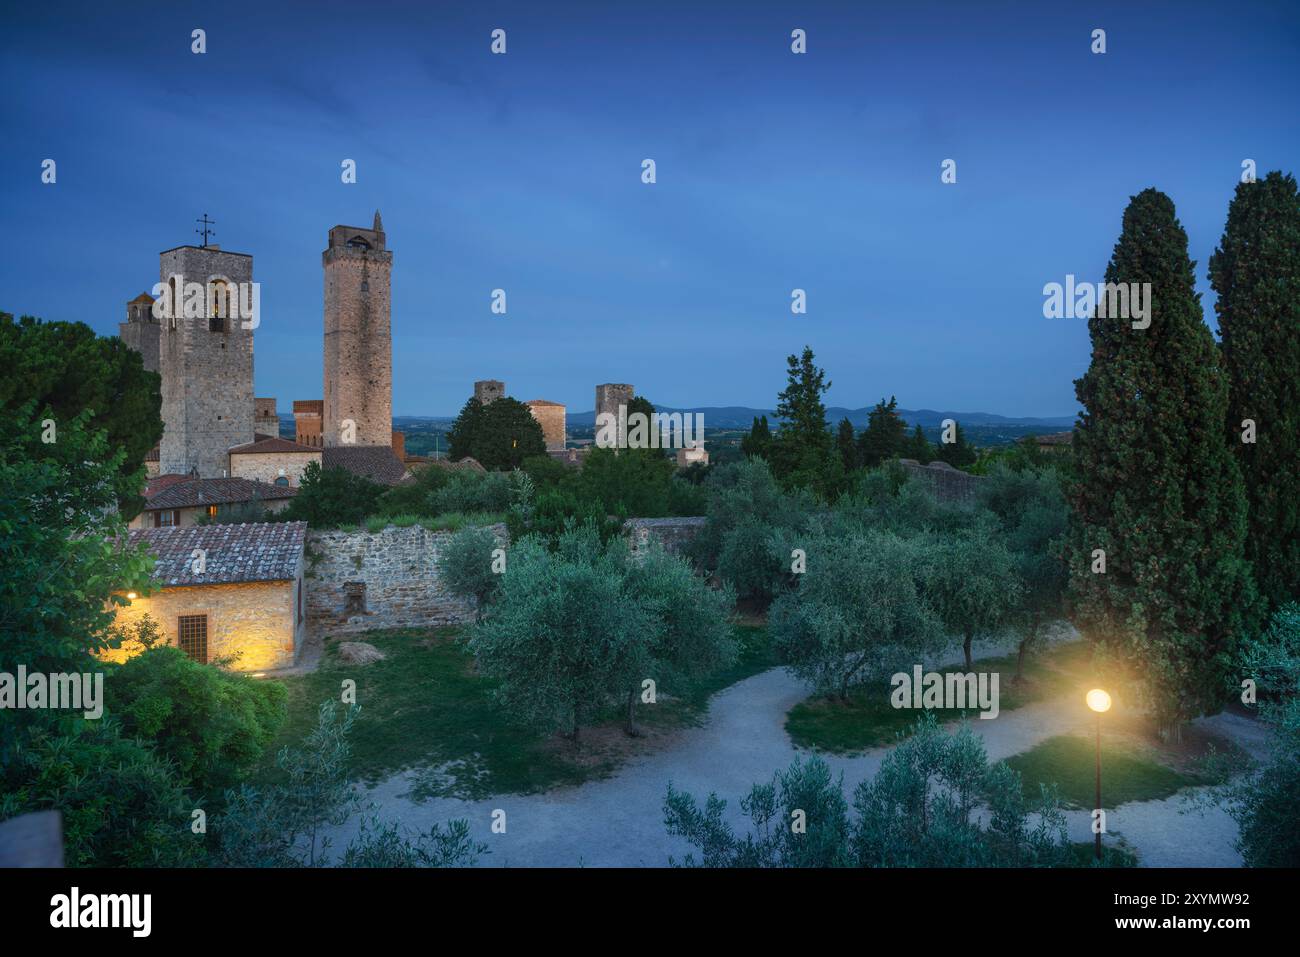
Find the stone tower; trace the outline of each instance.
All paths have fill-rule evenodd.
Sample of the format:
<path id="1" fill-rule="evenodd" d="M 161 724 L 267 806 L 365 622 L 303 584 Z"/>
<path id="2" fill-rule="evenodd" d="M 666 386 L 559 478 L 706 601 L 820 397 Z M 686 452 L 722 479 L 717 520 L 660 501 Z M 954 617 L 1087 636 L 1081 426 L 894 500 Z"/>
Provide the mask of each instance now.
<path id="1" fill-rule="evenodd" d="M 542 429 L 547 451 L 561 451 L 565 449 L 567 436 L 566 429 L 566 408 L 563 404 L 545 400 L 538 399 L 525 402 L 531 413 Z"/>
<path id="2" fill-rule="evenodd" d="M 505 382 L 496 380 L 479 380 L 474 383 L 474 398 L 484 406 L 505 395 Z"/>
<path id="3" fill-rule="evenodd" d="M 372 229 L 339 225 L 329 230 L 328 247 L 322 254 L 324 274 L 324 397 L 322 437 L 325 447 L 348 444 L 391 447 L 392 436 L 391 312 L 390 289 L 392 254 L 387 248 L 381 217 L 376 210 Z M 355 436 L 349 434 L 348 422 L 354 424 Z"/>
<path id="4" fill-rule="evenodd" d="M 172 308 L 160 320 L 159 364 L 164 432 L 160 445 L 160 474 L 197 472 L 202 479 L 229 475 L 229 448 L 252 441 L 254 432 L 253 357 L 254 320 L 240 317 L 241 287 L 246 301 L 252 302 L 252 256 L 223 251 L 217 246 L 198 247 L 185 245 L 160 253 L 160 282 L 170 286 Z M 201 285 L 203 297 L 190 297 L 195 310 L 185 318 L 185 286 Z"/>
<path id="5" fill-rule="evenodd" d="M 620 417 L 620 406 L 627 407 L 634 396 L 634 387 L 629 384 L 606 383 L 596 386 L 596 416 L 595 427 L 598 438 L 601 426 L 600 417 L 601 413 L 609 413 L 614 416 L 618 426 L 616 448 L 626 448 L 626 410 Z"/>
<path id="6" fill-rule="evenodd" d="M 119 324 L 119 337 L 128 347 L 141 354 L 145 370 L 155 372 L 160 372 L 160 342 L 161 330 L 159 320 L 152 315 L 153 297 L 146 293 L 142 293 L 127 303 L 127 314 L 126 321 Z"/>

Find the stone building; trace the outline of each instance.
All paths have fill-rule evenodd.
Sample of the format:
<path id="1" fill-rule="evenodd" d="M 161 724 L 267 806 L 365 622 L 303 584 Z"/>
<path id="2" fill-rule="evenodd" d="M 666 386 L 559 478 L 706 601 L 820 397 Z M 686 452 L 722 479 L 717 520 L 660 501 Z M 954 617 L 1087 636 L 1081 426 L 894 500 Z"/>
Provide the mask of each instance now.
<path id="1" fill-rule="evenodd" d="M 295 423 L 295 439 L 298 444 L 318 447 L 322 446 L 322 430 L 323 400 L 294 400 L 293 405 L 293 412 Z"/>
<path id="2" fill-rule="evenodd" d="M 348 444 L 392 447 L 391 303 L 390 292 L 392 253 L 386 249 L 386 237 L 377 210 L 371 229 L 339 225 L 329 230 L 328 247 L 322 254 L 324 274 L 324 373 L 323 442 L 326 447 Z M 345 427 L 350 421 L 356 429 L 354 435 Z"/>
<path id="3" fill-rule="evenodd" d="M 130 523 L 132 529 L 177 527 L 194 525 L 205 517 L 213 519 L 233 508 L 257 502 L 268 512 L 280 512 L 297 492 L 296 488 L 242 478 L 195 478 L 186 475 L 166 474 L 149 481 L 144 492 L 145 507 Z"/>
<path id="4" fill-rule="evenodd" d="M 275 437 L 262 439 L 230 449 L 230 463 L 231 477 L 296 489 L 301 485 L 302 477 L 309 463 L 314 462 L 319 465 L 322 460 L 322 449 Z"/>
<path id="5" fill-rule="evenodd" d="M 627 437 L 626 412 L 620 416 L 620 407 L 626 408 L 634 396 L 634 387 L 629 384 L 606 383 L 596 386 L 595 407 L 596 418 L 595 425 L 596 433 L 600 433 L 602 413 L 612 414 L 618 423 L 616 448 L 625 448 Z"/>
<path id="6" fill-rule="evenodd" d="M 272 397 L 254 397 L 254 432 L 271 437 L 280 437 L 280 425 L 276 405 L 276 399 Z"/>
<path id="7" fill-rule="evenodd" d="M 116 609 L 116 625 L 128 626 L 148 615 L 158 624 L 164 640 L 201 662 L 233 658 L 228 667 L 238 672 L 258 672 L 293 665 L 305 634 L 304 553 L 306 522 L 198 526 L 134 530 L 128 533 L 131 545 L 144 544 L 157 557 L 152 579 L 156 588 L 150 595 L 125 594 L 128 604 Z M 140 649 L 124 647 L 104 652 L 107 660 L 122 661 Z"/>
<path id="8" fill-rule="evenodd" d="M 525 403 L 534 417 L 542 428 L 547 452 L 563 450 L 566 446 L 566 408 L 563 404 L 537 399 Z"/>
<path id="9" fill-rule="evenodd" d="M 505 382 L 497 380 L 479 380 L 474 383 L 474 397 L 480 404 L 485 405 L 505 395 Z"/>
<path id="10" fill-rule="evenodd" d="M 171 307 L 160 321 L 161 416 L 165 427 L 160 446 L 160 475 L 197 473 L 202 479 L 228 476 L 228 449 L 254 440 L 253 354 L 253 321 L 239 318 L 241 283 L 250 291 L 253 278 L 251 255 L 223 251 L 217 246 L 198 247 L 186 245 L 160 253 L 160 282 L 170 286 Z M 205 293 L 200 316 L 185 317 L 185 285 L 200 283 Z"/>
<path id="11" fill-rule="evenodd" d="M 154 299 L 147 293 L 142 293 L 127 303 L 127 317 L 125 322 L 119 324 L 119 336 L 126 345 L 141 355 L 144 367 L 148 371 L 159 372 L 161 323 L 152 314 Z"/>

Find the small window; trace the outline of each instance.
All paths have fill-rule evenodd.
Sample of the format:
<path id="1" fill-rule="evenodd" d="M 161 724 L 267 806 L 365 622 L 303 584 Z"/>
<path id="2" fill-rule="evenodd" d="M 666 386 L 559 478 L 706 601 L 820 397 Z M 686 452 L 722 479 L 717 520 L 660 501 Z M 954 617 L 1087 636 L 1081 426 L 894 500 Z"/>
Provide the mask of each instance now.
<path id="1" fill-rule="evenodd" d="M 358 581 L 344 582 L 345 607 L 344 614 L 366 614 L 366 583 Z"/>
<path id="2" fill-rule="evenodd" d="M 208 505 L 206 511 L 206 513 L 209 518 L 216 518 L 218 514 L 218 505 Z"/>
<path id="3" fill-rule="evenodd" d="M 178 524 L 178 512 L 174 510 L 162 510 L 155 513 L 155 527 L 172 527 Z"/>
<path id="4" fill-rule="evenodd" d="M 208 636 L 208 626 L 207 615 L 178 616 L 178 645 L 180 650 L 196 661 L 206 664 L 208 660 L 207 640 Z"/>
<path id="5" fill-rule="evenodd" d="M 288 478 L 285 476 L 279 476 L 274 481 L 274 485 L 281 487 L 289 487 L 290 483 Z"/>

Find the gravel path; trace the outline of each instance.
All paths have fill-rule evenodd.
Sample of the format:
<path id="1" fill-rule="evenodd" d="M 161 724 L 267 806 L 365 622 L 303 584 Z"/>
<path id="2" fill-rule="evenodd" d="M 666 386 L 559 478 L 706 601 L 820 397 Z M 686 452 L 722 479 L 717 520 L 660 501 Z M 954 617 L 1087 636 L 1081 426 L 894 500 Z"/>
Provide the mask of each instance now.
<path id="1" fill-rule="evenodd" d="M 661 752 L 630 759 L 609 778 L 535 795 L 501 795 L 479 801 L 439 798 L 416 803 L 406 797 L 416 778 L 414 771 L 396 775 L 367 792 L 382 815 L 417 830 L 454 818 L 468 818 L 475 838 L 487 844 L 491 852 L 480 859 L 481 866 L 666 866 L 670 855 L 681 857 L 691 848 L 665 832 L 662 807 L 668 781 L 702 800 L 712 790 L 728 802 L 728 815 L 740 825 L 739 799 L 754 783 L 768 781 L 776 769 L 784 769 L 798 753 L 784 730 L 785 713 L 809 694 L 806 687 L 781 667 L 734 684 L 714 697 L 703 726 L 685 729 Z M 1224 812 L 1180 814 L 1182 795 L 1164 800 L 1123 805 L 1108 813 L 1108 831 L 1123 838 L 1146 866 L 1240 866 L 1240 857 L 1232 847 L 1237 826 Z M 1058 699 L 1003 713 L 996 719 L 970 721 L 982 736 L 991 761 L 1024 751 L 1051 736 L 1090 729 L 1092 719 L 1083 702 Z M 824 756 L 833 772 L 843 772 L 846 794 L 878 769 L 887 747 L 855 757 Z M 1091 840 L 1087 811 L 1067 815 L 1072 840 Z M 1254 728 L 1232 726 L 1232 720 L 1211 719 L 1220 733 L 1248 739 Z M 491 834 L 492 813 L 496 808 L 506 812 L 506 834 Z M 343 846 L 352 834 L 350 826 L 333 833 L 335 847 Z"/>

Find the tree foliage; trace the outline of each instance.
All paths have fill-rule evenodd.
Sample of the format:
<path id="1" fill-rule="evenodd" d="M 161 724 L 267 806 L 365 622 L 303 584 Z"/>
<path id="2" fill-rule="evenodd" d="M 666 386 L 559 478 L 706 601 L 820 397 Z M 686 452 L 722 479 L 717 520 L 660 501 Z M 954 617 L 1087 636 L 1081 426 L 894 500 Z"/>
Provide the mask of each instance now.
<path id="1" fill-rule="evenodd" d="M 1240 473 L 1223 434 L 1228 412 L 1228 385 L 1214 340 L 1204 324 L 1185 235 L 1169 198 L 1150 188 L 1134 197 L 1124 214 L 1122 231 L 1105 274 L 1106 283 L 1150 284 L 1148 328 L 1133 328 L 1134 318 L 1094 315 L 1088 322 L 1093 349 L 1090 367 L 1075 387 L 1084 410 L 1073 437 L 1073 474 L 1067 493 L 1073 516 L 1069 538 L 1071 589 L 1077 624 L 1143 673 L 1161 724 L 1175 733 L 1185 719 L 1219 708 L 1228 685 L 1239 639 L 1253 620 L 1257 603 L 1244 553 L 1246 504 Z M 1105 552 L 1105 573 L 1093 572 L 1096 549 Z"/>
<path id="2" fill-rule="evenodd" d="M 489 470 L 506 470 L 518 468 L 528 457 L 546 454 L 544 432 L 526 404 L 509 397 L 502 397 L 484 405 L 474 398 L 469 399 L 448 432 L 448 457 L 454 461 L 471 456 Z"/>
<path id="3" fill-rule="evenodd" d="M 1211 283 L 1216 292 L 1223 368 L 1228 380 L 1226 439 L 1242 473 L 1248 505 L 1246 552 L 1260 590 L 1273 608 L 1300 597 L 1300 443 L 1300 197 L 1294 177 L 1274 171 L 1256 182 L 1239 184 L 1229 208 L 1223 238 L 1208 263 Z M 1255 442 L 1242 441 L 1246 419 L 1255 424 Z"/>
<path id="4" fill-rule="evenodd" d="M 160 441 L 163 430 L 159 374 L 145 370 L 141 356 L 117 337 L 100 337 L 85 323 L 47 322 L 26 315 L 15 321 L 11 314 L 0 312 L 0 366 L 6 373 L 0 380 L 0 408 L 8 417 L 30 403 L 37 419 L 52 417 L 59 430 L 84 413 L 83 427 L 89 431 L 105 431 L 107 448 L 122 454 L 115 461 L 117 501 L 131 516 L 143 505 L 137 473 L 142 470 L 146 454 Z"/>

